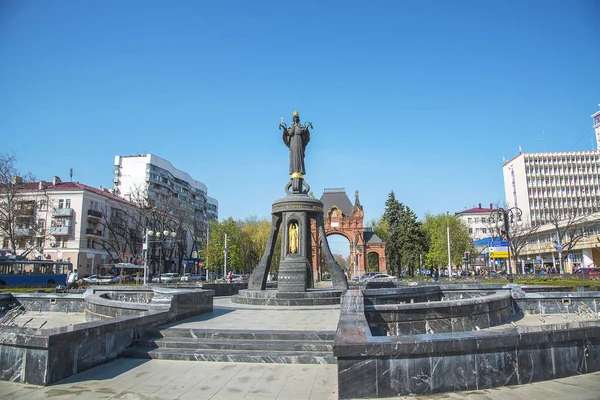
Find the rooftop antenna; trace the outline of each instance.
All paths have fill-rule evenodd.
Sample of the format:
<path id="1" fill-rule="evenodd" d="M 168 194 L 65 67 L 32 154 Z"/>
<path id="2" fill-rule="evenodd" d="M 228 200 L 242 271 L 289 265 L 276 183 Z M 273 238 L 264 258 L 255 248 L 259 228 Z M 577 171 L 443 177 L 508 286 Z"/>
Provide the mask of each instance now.
<path id="1" fill-rule="evenodd" d="M 73 168 L 70 168 L 70 180 L 72 183 L 73 179 Z"/>
<path id="2" fill-rule="evenodd" d="M 542 148 L 543 152 L 546 152 L 545 135 L 545 130 L 543 130 L 542 133 Z"/>

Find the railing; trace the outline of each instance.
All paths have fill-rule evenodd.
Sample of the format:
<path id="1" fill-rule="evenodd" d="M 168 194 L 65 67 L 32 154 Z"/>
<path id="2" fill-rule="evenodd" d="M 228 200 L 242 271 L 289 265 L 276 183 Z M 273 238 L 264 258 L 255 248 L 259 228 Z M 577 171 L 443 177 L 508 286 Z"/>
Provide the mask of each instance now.
<path id="1" fill-rule="evenodd" d="M 62 227 L 52 227 L 49 229 L 49 233 L 52 235 L 57 236 L 63 236 L 70 235 L 70 226 L 64 226 Z"/>
<path id="2" fill-rule="evenodd" d="M 61 209 L 56 209 L 52 211 L 52 216 L 55 217 L 72 217 L 73 211 L 73 209 L 71 208 L 63 208 Z"/>
<path id="3" fill-rule="evenodd" d="M 86 235 L 89 236 L 102 236 L 103 232 L 101 230 L 91 229 L 86 229 Z"/>
<path id="4" fill-rule="evenodd" d="M 14 231 L 14 235 L 17 236 L 32 236 L 33 232 L 31 228 L 15 228 Z"/>
<path id="5" fill-rule="evenodd" d="M 100 211 L 89 209 L 87 213 L 88 217 L 92 217 L 97 218 L 99 219 L 103 217 L 103 213 Z"/>

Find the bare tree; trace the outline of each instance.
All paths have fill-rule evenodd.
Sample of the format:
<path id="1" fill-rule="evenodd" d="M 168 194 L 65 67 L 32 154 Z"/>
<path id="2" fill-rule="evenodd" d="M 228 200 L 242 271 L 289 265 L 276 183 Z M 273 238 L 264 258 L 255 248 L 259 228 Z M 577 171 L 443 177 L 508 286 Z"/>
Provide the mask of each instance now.
<path id="1" fill-rule="evenodd" d="M 521 251 L 525 248 L 535 235 L 539 229 L 541 225 L 534 225 L 525 220 L 521 219 L 520 209 L 515 210 L 515 207 L 511 208 L 503 208 L 497 206 L 495 211 L 490 213 L 490 217 L 487 221 L 487 226 L 492 237 L 506 239 L 509 243 L 510 255 L 514 264 L 515 270 L 518 271 L 518 262 Z M 502 224 L 498 224 L 499 218 L 503 221 Z"/>
<path id="2" fill-rule="evenodd" d="M 564 273 L 562 262 L 562 252 L 570 253 L 580 240 L 585 237 L 587 228 L 592 225 L 598 223 L 589 215 L 582 215 L 577 212 L 576 209 L 548 210 L 546 214 L 546 222 L 553 226 L 555 247 L 559 255 L 559 273 Z"/>
<path id="3" fill-rule="evenodd" d="M 36 248 L 42 254 L 47 236 L 51 233 L 46 228 L 46 218 L 37 218 L 38 210 L 47 211 L 49 206 L 49 200 L 44 182 L 35 185 L 35 177 L 31 174 L 20 174 L 16 166 L 17 161 L 16 157 L 8 154 L 0 154 L 0 234 L 3 238 L 3 246 L 9 249 L 14 255 L 22 258 Z M 20 249 L 22 254 L 17 254 Z"/>

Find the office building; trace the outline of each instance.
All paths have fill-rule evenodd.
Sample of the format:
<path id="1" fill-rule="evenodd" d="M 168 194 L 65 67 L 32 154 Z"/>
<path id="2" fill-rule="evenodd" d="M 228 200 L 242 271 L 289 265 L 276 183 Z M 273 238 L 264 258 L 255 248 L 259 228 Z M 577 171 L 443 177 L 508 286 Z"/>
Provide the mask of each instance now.
<path id="1" fill-rule="evenodd" d="M 600 254 L 596 248 L 600 217 L 600 151 L 590 151 L 526 153 L 520 153 L 512 159 L 504 163 L 503 169 L 506 204 L 508 208 L 517 207 L 522 210 L 524 223 L 537 229 L 534 236 L 523 250 L 523 256 L 529 263 L 555 264 L 558 257 L 563 258 L 574 268 L 580 266 L 600 265 Z M 559 221 L 569 221 L 585 234 L 567 255 L 559 254 L 557 250 L 560 246 L 555 224 Z M 600 110 L 592 115 L 597 147 L 600 148 Z M 562 238 L 563 242 L 571 238 Z"/>

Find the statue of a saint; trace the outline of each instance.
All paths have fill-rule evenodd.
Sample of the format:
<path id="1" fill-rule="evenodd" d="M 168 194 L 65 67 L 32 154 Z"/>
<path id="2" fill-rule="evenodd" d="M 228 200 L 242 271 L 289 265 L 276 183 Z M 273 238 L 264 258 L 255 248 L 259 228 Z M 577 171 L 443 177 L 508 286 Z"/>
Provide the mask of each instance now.
<path id="1" fill-rule="evenodd" d="M 290 254 L 294 254 L 298 252 L 299 243 L 298 242 L 298 224 L 294 222 L 290 224 L 288 233 L 289 247 L 289 252 Z"/>
<path id="2" fill-rule="evenodd" d="M 297 173 L 304 175 L 305 173 L 305 166 L 304 161 L 305 149 L 310 140 L 310 132 L 308 128 L 312 128 L 312 124 L 308 122 L 306 126 L 300 124 L 299 112 L 294 111 L 293 116 L 293 123 L 288 127 L 282 122 L 279 127 L 283 129 L 283 141 L 289 149 L 289 157 L 290 161 L 289 170 L 290 175 Z"/>

